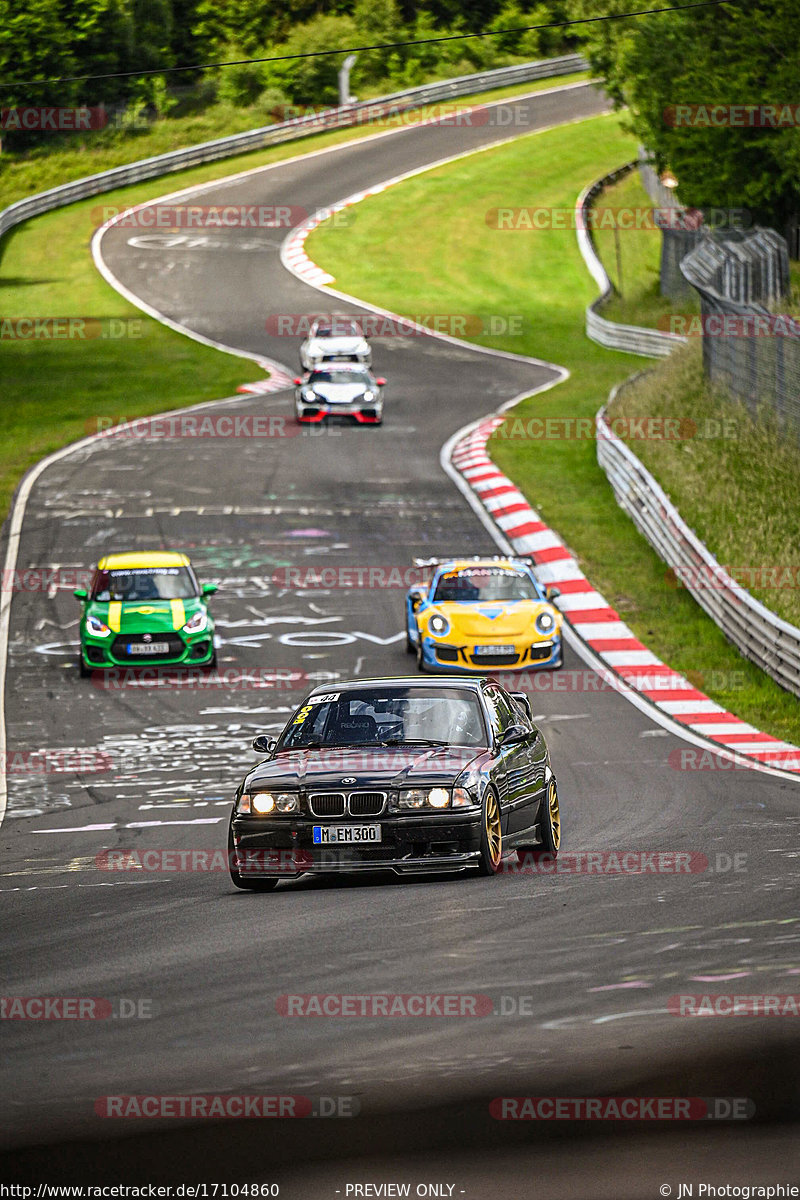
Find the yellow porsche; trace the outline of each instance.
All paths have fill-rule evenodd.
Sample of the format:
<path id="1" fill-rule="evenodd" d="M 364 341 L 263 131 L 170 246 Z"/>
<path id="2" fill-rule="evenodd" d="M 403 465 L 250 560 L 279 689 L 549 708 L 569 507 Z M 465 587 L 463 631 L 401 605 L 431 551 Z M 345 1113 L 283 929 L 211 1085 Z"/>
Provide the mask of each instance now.
<path id="1" fill-rule="evenodd" d="M 469 559 L 415 560 L 415 566 L 432 571 L 430 582 L 411 586 L 406 597 L 406 649 L 416 655 L 419 671 L 472 674 L 492 669 L 517 670 L 561 667 L 563 661 L 562 616 L 552 602 L 559 594 L 558 590 L 541 586 L 527 561 L 513 558 L 490 557 Z"/>

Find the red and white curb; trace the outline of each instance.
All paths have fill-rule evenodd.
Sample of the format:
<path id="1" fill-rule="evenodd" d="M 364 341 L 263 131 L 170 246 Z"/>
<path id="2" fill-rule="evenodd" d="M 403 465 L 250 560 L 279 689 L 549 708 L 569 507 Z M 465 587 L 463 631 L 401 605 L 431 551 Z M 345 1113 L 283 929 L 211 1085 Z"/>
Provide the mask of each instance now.
<path id="1" fill-rule="evenodd" d="M 294 377 L 288 374 L 280 365 L 273 361 L 264 359 L 263 362 L 266 368 L 270 370 L 270 378 L 241 385 L 236 389 L 238 393 L 255 394 L 255 395 L 268 394 L 292 388 L 294 384 Z"/>
<path id="2" fill-rule="evenodd" d="M 530 505 L 518 488 L 492 463 L 487 450 L 488 437 L 505 420 L 503 416 L 493 416 L 482 421 L 454 445 L 449 459 L 493 522 L 518 554 L 530 558 L 541 583 L 557 587 L 562 592 L 556 603 L 572 629 L 612 673 L 668 717 L 696 735 L 717 745 L 723 751 L 765 766 L 800 774 L 800 748 L 759 730 L 724 709 L 649 651 L 584 575 L 573 555 Z"/>
<path id="3" fill-rule="evenodd" d="M 304 244 L 309 234 L 321 224 L 336 213 L 348 208 L 366 198 L 384 191 L 387 184 L 382 184 L 373 188 L 353 194 L 342 201 L 329 207 L 318 210 L 292 232 L 284 241 L 281 251 L 281 260 L 288 269 L 303 281 L 317 287 L 325 286 L 335 281 L 335 277 L 313 262 L 305 252 Z"/>

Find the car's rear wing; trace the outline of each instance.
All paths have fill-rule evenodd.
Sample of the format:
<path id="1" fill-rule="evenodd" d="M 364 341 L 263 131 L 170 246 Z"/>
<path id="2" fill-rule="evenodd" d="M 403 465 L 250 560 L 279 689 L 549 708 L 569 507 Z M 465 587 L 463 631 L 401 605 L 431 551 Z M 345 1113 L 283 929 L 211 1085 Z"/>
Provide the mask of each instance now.
<path id="1" fill-rule="evenodd" d="M 424 559 L 420 558 L 413 558 L 413 565 L 421 569 L 433 569 L 446 564 L 456 562 L 472 563 L 485 562 L 506 562 L 522 566 L 528 569 L 533 569 L 533 564 L 530 557 L 515 555 L 481 555 L 463 556 L 453 555 L 446 558 L 433 557 Z"/>

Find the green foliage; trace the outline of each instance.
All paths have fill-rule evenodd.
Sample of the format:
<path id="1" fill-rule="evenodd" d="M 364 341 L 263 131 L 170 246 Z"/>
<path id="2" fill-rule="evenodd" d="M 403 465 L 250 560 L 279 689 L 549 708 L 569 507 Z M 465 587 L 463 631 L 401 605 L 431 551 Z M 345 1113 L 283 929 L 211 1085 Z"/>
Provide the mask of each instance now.
<path id="1" fill-rule="evenodd" d="M 795 37 L 796 0 L 754 0 L 745 7 L 734 4 L 584 26 L 585 48 L 596 76 L 602 76 L 617 105 L 629 105 L 631 127 L 652 154 L 659 170 L 668 165 L 677 177 L 683 202 L 701 207 L 748 208 L 755 223 L 783 227 L 800 208 L 797 185 L 800 168 L 800 130 L 796 128 L 698 127 L 674 125 L 670 112 L 674 105 L 790 105 L 800 93 L 800 64 Z M 583 15 L 625 11 L 625 0 L 575 0 Z"/>

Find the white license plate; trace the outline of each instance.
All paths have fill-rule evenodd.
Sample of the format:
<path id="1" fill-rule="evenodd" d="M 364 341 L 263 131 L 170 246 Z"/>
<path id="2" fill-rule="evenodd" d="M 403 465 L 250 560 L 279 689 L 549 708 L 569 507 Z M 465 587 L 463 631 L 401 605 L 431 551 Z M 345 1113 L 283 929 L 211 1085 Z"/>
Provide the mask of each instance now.
<path id="1" fill-rule="evenodd" d="M 487 655 L 510 655 L 516 653 L 516 648 L 512 645 L 479 645 L 474 648 L 474 656 Z"/>
<path id="2" fill-rule="evenodd" d="M 170 650 L 170 646 L 168 642 L 154 642 L 152 643 L 135 643 L 127 645 L 127 654 L 134 655 L 167 654 Z"/>
<path id="3" fill-rule="evenodd" d="M 381 842 L 381 827 L 379 823 L 370 825 L 347 825 L 313 826 L 313 844 L 327 844 L 376 843 Z"/>

